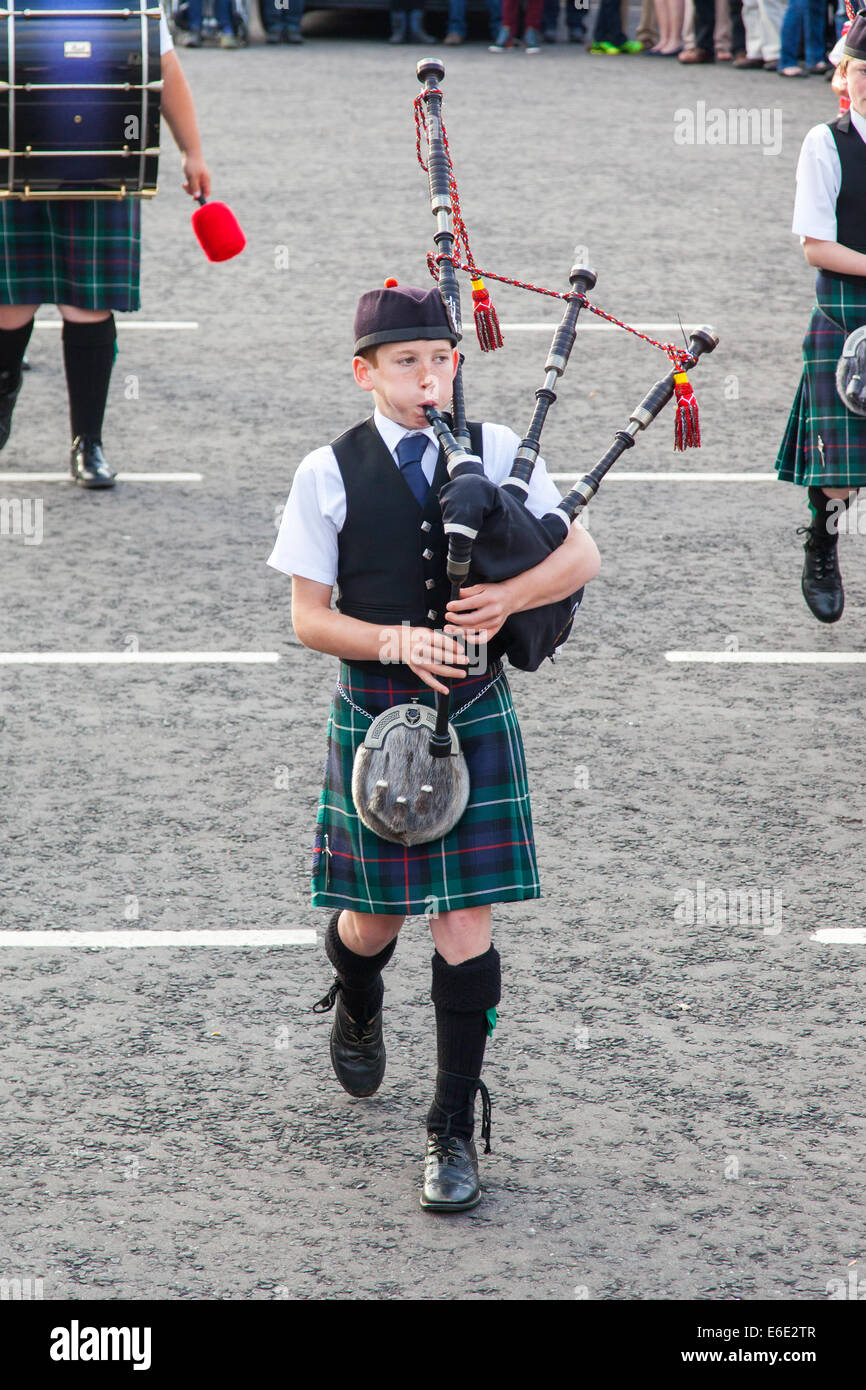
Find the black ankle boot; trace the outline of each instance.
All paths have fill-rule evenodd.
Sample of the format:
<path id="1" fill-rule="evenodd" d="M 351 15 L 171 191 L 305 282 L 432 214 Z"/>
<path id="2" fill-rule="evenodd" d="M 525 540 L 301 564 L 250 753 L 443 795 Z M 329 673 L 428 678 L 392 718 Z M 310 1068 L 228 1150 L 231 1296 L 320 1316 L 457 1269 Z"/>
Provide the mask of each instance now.
<path id="1" fill-rule="evenodd" d="M 811 526 L 798 528 L 798 534 L 804 535 L 805 558 L 802 579 L 802 591 L 809 609 L 820 622 L 829 623 L 838 621 L 844 609 L 844 593 L 838 561 L 838 533 L 840 517 L 857 493 L 852 491 L 846 499 L 830 499 L 821 488 L 812 486 L 807 490 L 813 518 Z"/>
<path id="2" fill-rule="evenodd" d="M 110 467 L 103 453 L 100 440 L 96 440 L 86 436 L 76 436 L 72 445 L 70 460 L 71 473 L 74 481 L 81 486 L 90 489 L 109 488 L 115 485 L 117 475 Z"/>

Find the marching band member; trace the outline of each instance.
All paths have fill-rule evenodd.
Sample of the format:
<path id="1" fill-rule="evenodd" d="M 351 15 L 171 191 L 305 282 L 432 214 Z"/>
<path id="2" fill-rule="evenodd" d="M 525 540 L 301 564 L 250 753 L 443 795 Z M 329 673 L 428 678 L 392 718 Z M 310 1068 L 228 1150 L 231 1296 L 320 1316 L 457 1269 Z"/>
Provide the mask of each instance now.
<path id="1" fill-rule="evenodd" d="M 466 587 L 455 602 L 447 602 L 446 548 L 437 491 L 448 474 L 423 407 L 447 403 L 460 354 L 441 295 L 387 281 L 385 288 L 362 294 L 355 317 L 354 378 L 372 396 L 375 414 L 303 460 L 297 470 L 269 564 L 293 579 L 292 618 L 302 644 L 340 659 L 340 685 L 330 712 L 325 786 L 320 800 L 314 855 L 312 904 L 332 909 L 324 946 L 337 978 L 317 1010 L 336 1008 L 329 1049 L 336 1076 L 348 1094 L 364 1098 L 376 1092 L 384 1075 L 381 972 L 391 957 L 405 916 L 430 912 L 438 1071 L 434 1098 L 427 1117 L 428 1143 L 421 1205 L 431 1211 L 465 1211 L 481 1200 L 477 1158 L 473 1140 L 475 1095 L 480 1088 L 484 1105 L 483 1136 L 489 1141 L 489 1099 L 480 1078 L 485 1047 L 500 997 L 500 956 L 491 941 L 491 904 L 540 897 L 522 739 L 501 660 L 469 675 L 457 635 L 491 643 L 509 615 L 571 595 L 600 569 L 595 543 L 580 525 L 540 564 L 509 581 Z M 374 715 L 393 705 L 447 690 L 442 678 L 455 678 L 461 708 L 451 715 L 471 774 L 468 809 L 447 836 L 408 848 L 379 838 L 361 822 L 350 794 L 354 754 L 368 727 L 355 711 Z M 507 478 L 520 439 L 502 424 L 470 425 L 474 450 L 497 485 Z M 559 504 L 560 494 L 540 459 L 532 475 L 527 506 L 537 517 Z M 339 585 L 338 610 L 330 609 L 334 583 Z"/>
<path id="2" fill-rule="evenodd" d="M 0 205 L 0 365 L 0 450 L 8 442 L 13 411 L 22 384 L 21 366 L 33 328 L 34 315 L 42 302 L 57 304 L 63 319 L 62 343 L 69 402 L 72 443 L 70 464 L 73 481 L 86 488 L 111 488 L 117 479 L 102 450 L 103 420 L 116 347 L 115 310 L 127 312 L 139 309 L 140 203 L 135 199 L 81 199 L 55 200 L 4 199 Z M 160 15 L 160 42 L 163 84 L 161 111 L 181 153 L 187 194 L 210 196 L 210 175 L 202 155 L 193 99 L 172 43 L 164 16 Z"/>
<path id="3" fill-rule="evenodd" d="M 866 417 L 847 408 L 836 388 L 837 364 L 847 336 L 866 321 L 866 88 L 866 11 L 860 11 L 849 28 L 836 74 L 845 82 L 852 107 L 846 114 L 812 128 L 803 141 L 797 171 L 797 188 L 792 231 L 800 236 L 807 262 L 817 268 L 816 305 L 803 345 L 804 369 L 775 465 L 779 479 L 807 487 L 812 523 L 798 532 L 806 536 L 802 589 L 807 605 L 819 622 L 838 622 L 844 608 L 844 593 L 838 558 L 839 519 L 866 479 Z"/>

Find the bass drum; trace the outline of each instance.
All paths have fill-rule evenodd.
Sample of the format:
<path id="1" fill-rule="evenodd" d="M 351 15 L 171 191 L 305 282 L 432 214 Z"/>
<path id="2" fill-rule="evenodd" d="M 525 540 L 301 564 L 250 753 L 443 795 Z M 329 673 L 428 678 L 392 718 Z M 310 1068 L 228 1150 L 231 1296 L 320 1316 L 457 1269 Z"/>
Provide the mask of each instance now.
<path id="1" fill-rule="evenodd" d="M 14 0 L 6 0 L 8 8 L 0 9 L 0 199 L 113 199 L 153 197 L 157 190 L 161 80 L 159 7 L 122 10 L 70 2 L 63 9 L 33 0 L 15 11 Z"/>

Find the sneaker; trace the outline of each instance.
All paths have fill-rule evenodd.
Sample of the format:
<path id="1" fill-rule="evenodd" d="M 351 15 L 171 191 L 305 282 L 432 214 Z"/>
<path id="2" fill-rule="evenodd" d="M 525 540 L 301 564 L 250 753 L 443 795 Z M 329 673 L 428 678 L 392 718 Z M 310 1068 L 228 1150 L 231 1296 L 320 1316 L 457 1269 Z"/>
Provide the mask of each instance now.
<path id="1" fill-rule="evenodd" d="M 627 40 L 620 48 L 621 52 L 630 54 L 643 53 L 643 45 L 640 41 L 634 40 Z"/>
<path id="2" fill-rule="evenodd" d="M 524 35 L 525 52 L 530 53 L 537 53 L 540 51 L 541 43 L 540 35 L 534 29 L 526 28 Z"/>
<path id="3" fill-rule="evenodd" d="M 199 30 L 190 30 L 182 36 L 180 41 L 185 48 L 199 48 L 203 46 L 202 32 Z"/>
<path id="4" fill-rule="evenodd" d="M 462 45 L 465 41 L 465 36 L 455 31 L 449 31 L 446 35 L 443 41 L 445 46 L 457 46 Z"/>
<path id="5" fill-rule="evenodd" d="M 554 44 L 558 41 L 557 29 L 548 27 L 543 32 L 543 41 L 548 44 Z"/>
<path id="6" fill-rule="evenodd" d="M 220 33 L 220 47 L 223 49 L 237 49 L 241 47 L 240 42 L 236 35 L 233 33 Z"/>
<path id="7" fill-rule="evenodd" d="M 494 42 L 488 47 L 488 51 L 492 53 L 499 53 L 517 47 L 515 40 L 511 37 L 509 28 L 506 26 L 501 26 Z"/>
<path id="8" fill-rule="evenodd" d="M 618 55 L 621 51 L 618 46 L 604 42 L 594 42 L 590 48 L 590 54 Z"/>

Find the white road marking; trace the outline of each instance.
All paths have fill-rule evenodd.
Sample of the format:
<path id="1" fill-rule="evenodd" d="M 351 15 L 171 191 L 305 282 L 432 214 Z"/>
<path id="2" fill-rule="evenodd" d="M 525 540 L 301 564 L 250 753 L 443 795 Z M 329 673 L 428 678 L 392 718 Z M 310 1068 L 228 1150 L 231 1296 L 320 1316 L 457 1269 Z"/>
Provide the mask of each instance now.
<path id="1" fill-rule="evenodd" d="M 316 930 L 297 929 L 289 930 L 276 929 L 177 931 L 140 929 L 136 930 L 76 931 L 72 930 L 0 930 L 0 947 L 52 949 L 85 948 L 151 948 L 204 946 L 209 947 L 249 947 L 317 944 Z"/>
<path id="2" fill-rule="evenodd" d="M 866 944 L 866 928 L 826 928 L 817 930 L 811 935 L 810 940 L 833 943 Z"/>
<path id="3" fill-rule="evenodd" d="M 197 331 L 200 325 L 195 321 L 127 321 L 120 319 L 116 319 L 116 326 L 119 331 L 131 330 L 148 331 Z M 63 320 L 59 318 L 36 318 L 34 326 L 38 329 L 49 329 L 53 330 L 62 328 Z"/>
<path id="4" fill-rule="evenodd" d="M 203 482 L 203 474 L 195 472 L 160 473 L 136 472 L 118 472 L 117 477 L 120 482 Z M 0 482 L 59 482 L 73 485 L 73 480 L 69 472 L 52 472 L 0 471 Z"/>
<path id="5" fill-rule="evenodd" d="M 667 661 L 677 663 L 748 664 L 866 664 L 866 652 L 830 651 L 826 652 L 786 651 L 666 651 L 664 655 Z"/>
<path id="6" fill-rule="evenodd" d="M 558 322 L 549 321 L 547 322 L 501 322 L 500 326 L 503 331 L 522 332 L 548 332 L 552 334 L 558 326 Z M 636 323 L 629 326 L 641 332 L 666 332 L 671 331 L 680 332 L 680 323 Z M 597 331 L 624 331 L 618 325 L 605 322 L 577 322 L 576 332 Z M 687 336 L 694 329 L 685 323 L 683 327 Z"/>
<path id="7" fill-rule="evenodd" d="M 777 474 L 753 471 L 745 472 L 653 471 L 636 471 L 618 470 L 614 467 L 604 478 L 604 486 L 610 481 L 631 482 L 729 482 L 736 483 L 777 481 Z M 583 475 L 575 473 L 551 473 L 549 477 L 558 482 L 576 481 Z"/>
<path id="8" fill-rule="evenodd" d="M 0 665 L 24 665 L 163 664 L 253 664 L 274 663 L 280 661 L 280 654 L 276 652 L 209 651 L 145 652 L 91 652 L 35 651 L 31 652 L 0 652 Z"/>

